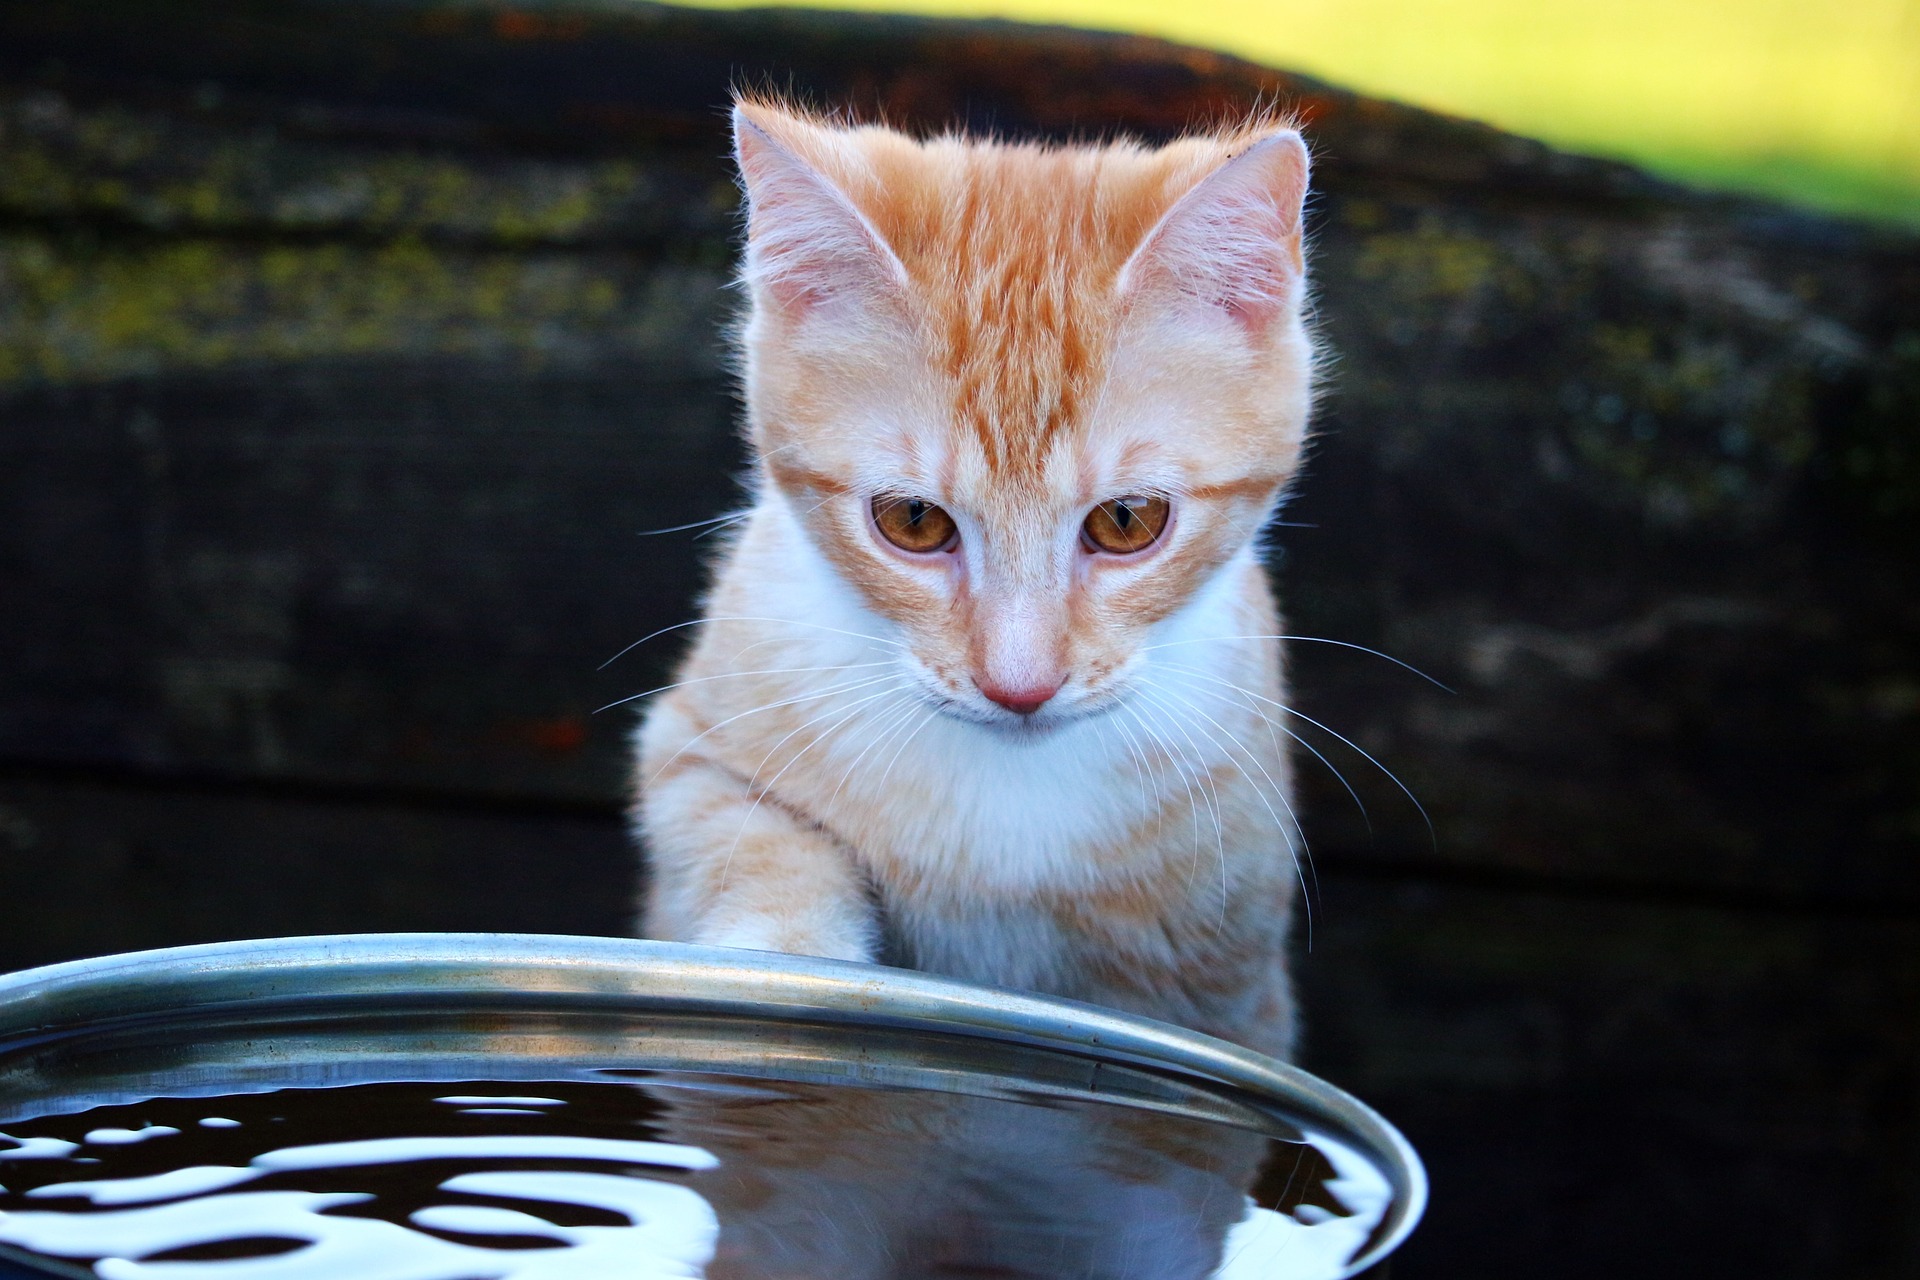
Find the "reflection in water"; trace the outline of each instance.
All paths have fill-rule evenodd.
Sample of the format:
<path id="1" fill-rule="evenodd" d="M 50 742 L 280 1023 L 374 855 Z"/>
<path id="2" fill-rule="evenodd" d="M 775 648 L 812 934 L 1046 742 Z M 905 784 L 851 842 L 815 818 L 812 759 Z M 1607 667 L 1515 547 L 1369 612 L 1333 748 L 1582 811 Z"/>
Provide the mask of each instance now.
<path id="1" fill-rule="evenodd" d="M 1110 1106 L 1008 1105 L 960 1095 L 920 1094 L 903 1107 L 897 1095 L 875 1091 L 816 1091 L 770 1103 L 706 1092 L 659 1089 L 665 1131 L 713 1151 L 730 1175 L 703 1186 L 726 1225 L 708 1275 L 715 1280 L 754 1280 L 766 1276 L 878 1280 L 884 1277 L 1134 1277 L 1140 1280 L 1204 1277 L 1210 1272 L 1267 1145 L 1258 1134 Z"/>
<path id="2" fill-rule="evenodd" d="M 1245 1200 L 1245 1214 L 1228 1233 L 1214 1280 L 1273 1280 L 1339 1276 L 1348 1261 L 1357 1255 L 1384 1217 L 1392 1201 L 1392 1186 L 1375 1165 L 1359 1153 L 1330 1139 L 1318 1138 L 1314 1145 L 1337 1175 L 1320 1183 L 1321 1189 L 1346 1212 L 1337 1213 L 1319 1204 L 1302 1203 L 1290 1215 L 1262 1207 L 1251 1199 Z"/>
<path id="3" fill-rule="evenodd" d="M 658 1074 L 636 1082 L 542 1082 L 523 1095 L 501 1088 L 388 1084 L 143 1103 L 15 1124 L 0 1139 L 0 1242 L 42 1257 L 87 1261 L 104 1280 L 834 1280 L 933 1280 L 942 1276 L 1078 1280 L 1317 1280 L 1338 1275 L 1380 1222 L 1391 1198 L 1387 1182 L 1367 1159 L 1334 1143 L 1284 1144 L 1223 1124 L 1114 1106 Z M 1265 1162 L 1262 1197 L 1278 1196 L 1283 1211 L 1258 1207 L 1246 1196 Z"/>

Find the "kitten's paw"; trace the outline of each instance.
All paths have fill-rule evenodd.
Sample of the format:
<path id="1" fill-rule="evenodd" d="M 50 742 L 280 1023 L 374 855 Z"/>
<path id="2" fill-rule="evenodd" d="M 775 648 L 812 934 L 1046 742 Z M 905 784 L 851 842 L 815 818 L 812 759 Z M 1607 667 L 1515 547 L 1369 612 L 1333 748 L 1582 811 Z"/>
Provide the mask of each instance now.
<path id="1" fill-rule="evenodd" d="M 874 959 L 874 949 L 868 939 L 849 930 L 824 929 L 804 922 L 787 922 L 757 917 L 718 923 L 700 930 L 689 941 L 704 945 L 728 947 L 869 963 Z"/>

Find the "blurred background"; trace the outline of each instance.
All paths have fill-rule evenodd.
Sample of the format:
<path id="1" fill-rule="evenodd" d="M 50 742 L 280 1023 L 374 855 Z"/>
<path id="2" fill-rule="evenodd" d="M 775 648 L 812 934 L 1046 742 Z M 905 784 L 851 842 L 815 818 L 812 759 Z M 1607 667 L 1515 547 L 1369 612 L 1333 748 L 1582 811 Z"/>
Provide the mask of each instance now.
<path id="1" fill-rule="evenodd" d="M 631 709 L 597 710 L 659 681 L 680 640 L 629 643 L 691 616 L 710 539 L 693 528 L 738 501 L 734 400 L 722 342 L 738 219 L 723 117 L 730 84 L 767 84 L 909 125 L 1057 139 L 1121 129 L 1154 140 L 1266 101 L 1299 111 L 1318 153 L 1311 232 L 1319 327 L 1333 356 L 1311 464 L 1274 540 L 1273 565 L 1294 631 L 1381 649 L 1437 675 L 1449 693 L 1352 649 L 1296 645 L 1295 686 L 1317 750 L 1301 769 L 1316 874 L 1298 959 L 1308 1019 L 1303 1062 L 1399 1122 L 1430 1162 L 1433 1211 L 1393 1271 L 1406 1277 L 1920 1277 L 1920 439 L 1920 189 L 1914 4 L 1420 5 L 1405 1 L 947 6 L 939 14 L 668 7 L 600 0 L 36 0 L 0 5 L 0 968 L 214 938 L 386 929 L 628 930 L 640 875 L 623 829 Z"/>
<path id="2" fill-rule="evenodd" d="M 1920 5 L 1911 0 L 1858 0 L 1839 6 L 1811 0 L 1619 0 L 1605 5 L 1512 0 L 1205 0 L 1177 5 L 1158 0 L 853 0 L 834 9 L 1011 19 L 1153 35 L 1307 73 L 1367 94 L 1483 121 L 1569 149 L 1633 162 L 1665 176 L 1794 200 L 1834 211 L 1920 223 Z"/>

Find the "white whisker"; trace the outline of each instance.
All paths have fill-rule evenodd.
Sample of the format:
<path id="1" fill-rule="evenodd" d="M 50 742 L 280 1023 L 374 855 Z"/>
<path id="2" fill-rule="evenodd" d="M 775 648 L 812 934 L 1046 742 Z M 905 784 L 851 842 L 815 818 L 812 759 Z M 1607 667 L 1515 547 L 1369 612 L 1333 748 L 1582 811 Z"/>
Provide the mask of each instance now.
<path id="1" fill-rule="evenodd" d="M 724 525 L 739 522 L 751 516 L 751 508 L 729 512 L 718 516 L 673 526 L 639 531 L 636 536 L 645 537 L 659 536 L 696 529 L 711 525 Z"/>
<path id="2" fill-rule="evenodd" d="M 1309 740 L 1284 725 L 1278 723 L 1260 709 L 1254 699 L 1259 696 L 1243 686 L 1187 664 L 1163 662 L 1164 667 L 1226 686 L 1245 698 L 1248 709 L 1261 718 L 1268 726 L 1270 733 L 1276 731 L 1284 734 L 1311 754 L 1332 773 L 1355 802 L 1370 836 L 1373 831 L 1370 815 L 1360 795 L 1343 773 Z"/>
<path id="3" fill-rule="evenodd" d="M 1362 756 L 1394 784 L 1409 800 L 1420 814 L 1427 828 L 1431 840 L 1437 851 L 1437 832 L 1429 815 L 1414 793 L 1388 768 L 1363 748 L 1341 733 L 1286 704 L 1242 688 L 1242 692 L 1326 732 Z"/>
<path id="4" fill-rule="evenodd" d="M 819 721 L 842 712 L 853 714 L 865 705 L 898 692 L 905 682 L 897 677 L 891 685 L 855 700 L 852 704 L 828 708 L 811 717 L 780 738 L 769 750 L 747 780 L 747 790 L 765 795 L 784 773 L 813 745 L 817 745 L 819 738 L 813 739 L 778 771 L 765 787 L 759 787 L 759 776 L 787 742 Z"/>
<path id="5" fill-rule="evenodd" d="M 1284 822 L 1269 806 L 1270 814 L 1285 835 L 1289 830 L 1299 836 L 1302 847 L 1306 846 L 1306 836 L 1296 812 L 1286 798 L 1285 789 L 1277 782 L 1255 754 L 1228 728 L 1192 700 L 1173 687 L 1144 679 L 1142 683 L 1177 701 L 1225 735 L 1224 743 L 1202 728 L 1201 732 L 1226 752 L 1228 758 L 1257 791 L 1261 790 L 1232 754 L 1233 747 L 1246 755 L 1260 771 L 1267 784 L 1273 787 L 1287 811 L 1287 818 Z"/>
<path id="6" fill-rule="evenodd" d="M 1202 725 L 1200 731 L 1224 751 L 1228 759 L 1259 798 L 1288 845 L 1300 884 L 1306 917 L 1308 950 L 1312 945 L 1313 915 L 1312 895 L 1304 863 L 1311 864 L 1310 843 L 1296 811 L 1287 796 L 1285 788 L 1277 782 L 1256 755 L 1232 732 L 1191 699 L 1172 688 L 1142 680 L 1167 696 L 1173 698 L 1219 730 L 1226 742 L 1216 738 Z M 1286 813 L 1285 820 L 1275 810 L 1264 789 L 1252 776 L 1233 753 L 1235 747 L 1255 765 Z M 1294 837 L 1298 835 L 1298 852 L 1294 848 Z"/>
<path id="7" fill-rule="evenodd" d="M 760 804 L 779 782 L 782 777 L 810 751 L 860 716 L 863 706 L 898 691 L 899 684 L 859 699 L 845 709 L 836 708 L 809 719 L 774 745 L 748 780 L 748 791 L 754 795 L 753 802 L 746 813 L 724 860 L 718 882 L 724 891 L 734 854 Z M 760 772 L 786 742 L 796 734 L 839 710 L 845 710 L 841 718 L 808 740 L 763 787 L 757 784 Z"/>
<path id="8" fill-rule="evenodd" d="M 1224 847 L 1224 835 L 1223 810 L 1210 768 L 1206 764 L 1206 755 L 1190 732 L 1177 716 L 1175 708 L 1152 696 L 1152 691 L 1142 689 L 1142 696 L 1166 715 L 1167 719 L 1186 739 L 1194 754 L 1191 759 L 1202 797 L 1206 800 L 1215 827 L 1217 855 L 1221 865 L 1223 889 L 1221 908 L 1223 924 L 1225 909 L 1226 857 Z"/>
<path id="9" fill-rule="evenodd" d="M 899 705 L 887 709 L 888 718 L 875 727 L 875 732 L 843 773 L 842 778 L 822 808 L 823 812 L 830 811 L 866 756 L 885 741 L 890 740 L 894 733 L 910 719 L 919 701 L 909 693 L 901 696 Z"/>
<path id="10" fill-rule="evenodd" d="M 901 740 L 887 766 L 876 785 L 876 789 L 883 791 L 892 771 L 906 748 L 927 724 L 939 714 L 939 707 L 933 706 L 928 708 L 925 714 Z"/>
<path id="11" fill-rule="evenodd" d="M 1156 797 L 1146 780 L 1143 756 L 1130 731 L 1118 718 L 1113 718 L 1111 722 L 1113 727 L 1121 736 L 1125 745 L 1140 788 L 1143 803 L 1150 807 L 1154 804 Z M 1109 713 L 1114 709 L 1109 707 Z"/>
<path id="12" fill-rule="evenodd" d="M 1450 694 L 1457 692 L 1446 684 L 1411 664 L 1384 652 L 1359 644 L 1319 637 L 1299 635 L 1227 635 L 1166 642 L 1142 647 L 1142 653 L 1195 644 L 1240 641 L 1287 641 L 1322 644 L 1350 649 L 1378 657 L 1404 669 Z"/>
<path id="13" fill-rule="evenodd" d="M 895 665 L 897 659 L 886 659 L 873 662 L 807 667 L 729 671 L 677 681 L 622 698 L 598 708 L 591 714 L 597 714 L 648 697 L 680 688 L 722 679 L 769 675 L 801 674 L 840 671 Z"/>
<path id="14" fill-rule="evenodd" d="M 631 643 L 600 665 L 596 670 L 603 670 L 637 647 L 661 636 L 690 627 L 722 622 L 755 622 L 806 627 L 906 650 L 907 645 L 894 640 L 793 619 L 750 616 L 710 616 L 685 621 L 661 628 Z"/>
<path id="15" fill-rule="evenodd" d="M 689 749 L 712 733 L 748 716 L 871 687 L 874 684 L 900 677 L 881 675 L 844 683 L 806 694 L 780 699 L 751 708 L 722 720 L 702 731 L 686 742 L 658 767 L 649 780 L 649 785 L 658 779 L 661 773 Z"/>
<path id="16" fill-rule="evenodd" d="M 1186 793 L 1193 839 L 1193 855 L 1188 884 L 1190 889 L 1193 878 L 1197 874 L 1200 848 L 1199 803 L 1189 772 L 1180 766 L 1189 763 L 1176 744 L 1162 739 L 1147 722 L 1133 699 L 1118 705 L 1118 709 L 1123 710 L 1133 719 L 1146 740 L 1159 746 L 1175 776 L 1182 783 Z"/>
<path id="17" fill-rule="evenodd" d="M 1204 781 L 1211 792 L 1219 862 L 1221 895 L 1220 904 L 1220 925 L 1224 929 L 1227 904 L 1230 898 L 1228 861 L 1225 853 L 1223 823 L 1224 807 L 1220 797 L 1219 784 L 1213 780 L 1212 770 L 1208 769 Z M 1164 694 L 1165 690 L 1142 689 L 1143 694 L 1159 702 L 1168 712 L 1170 716 L 1177 716 L 1179 709 L 1161 697 L 1155 697 L 1156 693 Z M 1225 753 L 1228 761 L 1247 778 L 1246 773 L 1229 751 Z M 1222 746 L 1202 726 L 1198 726 L 1201 732 L 1217 749 Z M 1177 721 L 1183 734 L 1187 734 L 1189 741 L 1193 741 L 1185 722 Z M 1205 754 L 1198 744 L 1194 743 L 1195 750 L 1204 760 Z M 1276 824 L 1281 826 L 1284 838 L 1285 827 L 1274 814 Z M 1189 715 L 1186 722 L 1192 721 Z M 1250 776 L 1247 781 L 1252 785 Z"/>

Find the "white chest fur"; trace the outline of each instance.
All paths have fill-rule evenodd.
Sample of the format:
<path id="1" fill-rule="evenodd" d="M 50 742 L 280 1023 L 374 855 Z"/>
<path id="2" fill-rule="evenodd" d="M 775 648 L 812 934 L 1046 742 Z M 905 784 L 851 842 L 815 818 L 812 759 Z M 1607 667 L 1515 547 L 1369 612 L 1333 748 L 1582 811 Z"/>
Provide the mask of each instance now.
<path id="1" fill-rule="evenodd" d="M 771 784 L 876 865 L 902 868 L 920 881 L 948 881 L 996 897 L 1047 890 L 1071 891 L 1139 870 L 1127 864 L 1128 843 L 1168 802 L 1207 804 L 1207 777 L 1263 768 L 1223 723 L 1222 681 L 1248 682 L 1248 641 L 1228 640 L 1272 627 L 1246 600 L 1245 575 L 1260 572 L 1250 555 L 1225 567 L 1176 614 L 1159 625 L 1137 659 L 1142 692 L 1115 707 L 1040 733 L 1020 733 L 953 717 L 911 701 L 911 693 L 882 696 L 887 671 L 911 672 L 915 661 L 897 629 L 867 608 L 805 540 L 773 528 L 739 548 L 758 584 L 751 603 L 759 613 L 788 621 L 791 644 L 777 665 L 829 671 L 803 677 L 822 688 L 843 678 L 830 670 L 843 665 L 871 681 L 819 701 L 820 724 L 834 724 L 835 708 L 845 708 L 853 730 L 825 736 L 810 756 Z M 749 658 L 763 662 L 768 649 L 756 648 Z"/>

